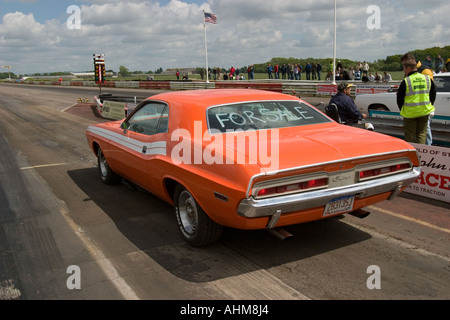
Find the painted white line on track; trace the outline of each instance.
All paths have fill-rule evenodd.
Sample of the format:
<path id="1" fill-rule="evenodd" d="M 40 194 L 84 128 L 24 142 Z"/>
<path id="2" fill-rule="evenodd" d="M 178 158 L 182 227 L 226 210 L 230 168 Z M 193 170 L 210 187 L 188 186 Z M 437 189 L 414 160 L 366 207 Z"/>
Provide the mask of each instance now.
<path id="1" fill-rule="evenodd" d="M 371 235 L 372 236 L 377 238 L 407 249 L 412 250 L 424 256 L 432 256 L 437 257 L 445 261 L 450 262 L 450 258 L 436 253 L 433 253 L 424 249 L 420 248 L 416 245 L 397 239 L 385 234 L 380 233 L 372 229 L 367 228 L 348 221 L 343 222 L 353 227 Z"/>
<path id="2" fill-rule="evenodd" d="M 74 220 L 70 216 L 68 209 L 63 206 L 58 210 L 62 216 L 81 241 L 93 260 L 100 268 L 104 273 L 107 278 L 118 291 L 121 296 L 126 300 L 141 300 L 134 291 L 122 277 L 114 266 L 114 265 L 94 243 L 80 226 L 76 224 Z M 61 166 L 68 165 L 71 163 L 57 163 L 53 164 L 41 165 L 33 166 L 21 167 L 20 170 L 27 170 L 39 168 Z M 0 289 L 5 290 L 4 285 Z M 11 293 L 11 290 L 7 291 Z"/>
<path id="3" fill-rule="evenodd" d="M 77 105 L 78 104 L 74 104 L 70 106 L 69 106 L 66 108 L 60 111 L 63 112 L 64 112 L 73 107 Z"/>
<path id="4" fill-rule="evenodd" d="M 437 226 L 421 220 L 402 215 L 391 211 L 374 206 L 369 206 L 375 210 L 388 214 L 395 217 L 409 221 L 420 224 L 427 227 L 437 230 L 447 233 L 450 233 L 450 230 L 448 229 Z"/>
<path id="5" fill-rule="evenodd" d="M 60 211 L 62 215 L 68 223 L 70 227 L 76 234 L 83 243 L 94 260 L 102 270 L 108 278 L 116 288 L 125 300 L 141 300 L 138 296 L 125 280 L 121 277 L 119 273 L 110 260 L 103 254 L 101 250 L 94 245 L 94 244 L 80 227 L 74 222 L 65 208 L 61 208 Z"/>

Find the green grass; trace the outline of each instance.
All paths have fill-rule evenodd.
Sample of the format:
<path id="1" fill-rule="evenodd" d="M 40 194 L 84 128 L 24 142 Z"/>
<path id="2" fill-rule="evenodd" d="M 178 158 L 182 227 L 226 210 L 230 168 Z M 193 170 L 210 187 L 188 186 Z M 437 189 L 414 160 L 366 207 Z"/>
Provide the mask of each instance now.
<path id="1" fill-rule="evenodd" d="M 402 71 L 393 71 L 395 72 L 390 72 L 391 75 L 394 81 L 395 80 L 399 81 L 403 80 L 404 76 L 404 72 Z"/>
<path id="2" fill-rule="evenodd" d="M 144 81 L 148 79 L 144 76 L 138 77 L 124 77 L 126 78 L 120 77 L 107 80 L 128 81 Z M 176 76 L 174 75 L 153 75 L 156 81 L 176 81 Z M 403 71 L 395 71 L 393 72 L 389 72 L 394 80 L 399 81 L 403 79 L 404 75 Z M 267 80 L 268 78 L 267 73 L 255 73 L 254 80 Z M 193 75 L 189 75 L 189 80 L 202 80 L 199 74 L 195 74 Z M 305 80 L 305 74 L 302 74 L 302 80 Z M 247 74 L 245 73 L 244 75 L 247 81 Z M 206 77 L 204 77 L 203 81 L 206 81 Z M 324 73 L 322 73 L 322 78 L 324 77 Z"/>
<path id="3" fill-rule="evenodd" d="M 143 75 L 139 75 L 141 76 L 117 77 L 114 78 L 110 77 L 105 78 L 108 81 L 143 81 L 147 80 L 147 76 Z M 177 80 L 175 75 L 163 75 L 153 74 L 155 81 L 175 81 Z M 390 73 L 394 81 L 399 81 L 403 79 L 404 75 L 403 71 L 395 71 Z M 267 80 L 268 78 L 266 73 L 255 73 L 254 80 Z M 189 76 L 189 80 L 198 81 L 202 80 L 199 74 L 194 74 Z M 83 79 L 78 78 L 74 78 L 70 79 L 64 76 L 64 80 L 79 81 L 83 81 L 88 80 L 93 81 L 94 79 L 83 78 Z M 27 81 L 40 81 L 37 79 L 33 79 L 31 78 Z M 54 77 L 53 81 L 57 81 L 60 77 Z M 302 80 L 305 81 L 305 74 L 302 74 Z M 51 81 L 53 79 L 40 80 L 43 81 Z M 247 74 L 245 73 L 244 75 L 247 81 Z M 322 73 L 322 79 L 326 74 Z M 203 81 L 206 81 L 206 77 L 204 77 Z"/>

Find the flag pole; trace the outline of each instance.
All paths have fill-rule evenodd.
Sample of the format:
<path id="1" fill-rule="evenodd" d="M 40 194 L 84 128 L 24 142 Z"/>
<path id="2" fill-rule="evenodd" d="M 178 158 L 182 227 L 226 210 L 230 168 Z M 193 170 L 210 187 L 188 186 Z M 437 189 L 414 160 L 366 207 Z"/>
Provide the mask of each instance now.
<path id="1" fill-rule="evenodd" d="M 205 13 L 204 9 L 203 11 L 204 29 L 204 36 L 205 48 L 205 52 L 206 70 L 206 82 L 209 83 L 209 79 L 208 64 L 207 46 L 206 28 Z"/>
<path id="2" fill-rule="evenodd" d="M 332 72 L 333 76 L 333 80 L 332 84 L 335 85 L 336 83 L 336 44 L 336 0 L 334 0 L 334 31 L 333 50 L 333 68 Z"/>

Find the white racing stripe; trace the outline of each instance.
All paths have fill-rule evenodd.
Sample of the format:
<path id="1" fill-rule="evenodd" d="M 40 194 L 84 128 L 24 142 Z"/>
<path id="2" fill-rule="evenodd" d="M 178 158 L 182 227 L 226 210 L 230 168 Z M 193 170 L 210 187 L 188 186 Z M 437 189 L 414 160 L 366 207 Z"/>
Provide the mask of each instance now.
<path id="1" fill-rule="evenodd" d="M 86 130 L 91 132 L 115 143 L 139 153 L 142 153 L 143 149 L 146 148 L 146 155 L 167 155 L 167 145 L 165 141 L 156 141 L 149 143 L 145 143 L 141 141 L 119 134 L 110 131 L 105 129 L 92 126 L 89 126 Z"/>

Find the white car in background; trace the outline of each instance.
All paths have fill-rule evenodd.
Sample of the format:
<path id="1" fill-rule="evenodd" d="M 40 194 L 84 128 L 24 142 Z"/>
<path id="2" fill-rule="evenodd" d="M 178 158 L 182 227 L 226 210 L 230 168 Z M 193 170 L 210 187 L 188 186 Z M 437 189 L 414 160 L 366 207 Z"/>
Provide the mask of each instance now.
<path id="1" fill-rule="evenodd" d="M 398 112 L 400 111 L 397 105 L 396 94 L 398 87 L 397 86 L 390 88 L 389 92 L 372 94 L 360 94 L 356 96 L 355 103 L 360 110 L 360 111 L 369 115 L 371 110 L 385 111 Z M 436 100 L 434 104 L 436 109 L 435 114 L 437 116 L 445 116 L 450 117 L 450 71 L 445 73 L 440 73 L 433 76 L 437 91 Z"/>

